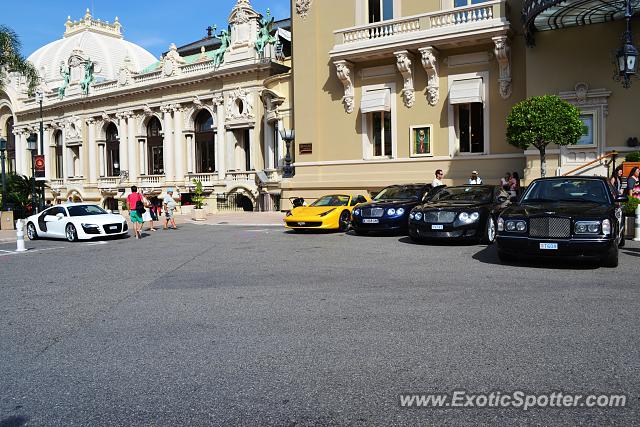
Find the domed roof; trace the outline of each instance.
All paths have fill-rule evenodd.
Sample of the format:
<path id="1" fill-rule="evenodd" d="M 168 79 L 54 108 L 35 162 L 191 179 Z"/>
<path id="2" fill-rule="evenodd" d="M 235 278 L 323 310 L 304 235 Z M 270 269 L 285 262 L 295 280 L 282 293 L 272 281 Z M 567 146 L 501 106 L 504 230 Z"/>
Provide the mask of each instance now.
<path id="1" fill-rule="evenodd" d="M 121 24 L 116 16 L 114 23 L 93 19 L 88 8 L 84 18 L 78 21 L 71 21 L 70 16 L 65 23 L 66 30 L 62 39 L 50 43 L 40 48 L 27 58 L 44 77 L 46 83 L 51 87 L 57 87 L 56 83 L 62 83 L 63 79 L 60 73 L 61 62 L 66 64 L 71 55 L 77 54 L 95 63 L 94 75 L 96 82 L 107 80 L 115 80 L 126 58 L 129 62 L 129 67 L 138 71 L 157 61 L 153 55 L 143 48 L 123 39 L 121 32 Z M 72 81 L 80 77 L 80 69 L 72 69 L 71 77 Z"/>

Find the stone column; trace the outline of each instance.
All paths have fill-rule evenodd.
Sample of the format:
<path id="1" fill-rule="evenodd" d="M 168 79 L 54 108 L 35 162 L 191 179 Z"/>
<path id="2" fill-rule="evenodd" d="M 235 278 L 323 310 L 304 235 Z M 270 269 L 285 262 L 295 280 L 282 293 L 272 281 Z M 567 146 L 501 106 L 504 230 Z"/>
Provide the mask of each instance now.
<path id="1" fill-rule="evenodd" d="M 106 169 L 106 143 L 100 143 L 99 145 L 98 143 L 99 159 L 99 176 L 101 177 L 105 177 Z"/>
<path id="2" fill-rule="evenodd" d="M 129 149 L 126 114 L 120 113 L 116 115 L 118 122 L 118 135 L 120 140 L 119 145 L 119 155 L 120 171 L 125 170 L 129 172 Z"/>
<path id="3" fill-rule="evenodd" d="M 23 169 L 23 151 L 25 146 L 23 143 L 23 139 L 24 131 L 14 131 L 15 139 L 15 166 L 17 174 L 23 175 L 26 173 Z"/>
<path id="4" fill-rule="evenodd" d="M 88 179 L 89 183 L 97 183 L 96 150 L 95 121 L 92 117 L 87 121 L 88 127 L 88 161 L 89 167 Z"/>
<path id="5" fill-rule="evenodd" d="M 175 173 L 175 180 L 178 182 L 184 182 L 185 165 L 184 164 L 184 152 L 185 150 L 182 130 L 183 124 L 182 126 L 183 109 L 179 104 L 173 105 L 174 117 L 174 133 Z"/>
<path id="6" fill-rule="evenodd" d="M 78 152 L 78 169 L 77 174 L 81 177 L 86 178 L 87 175 L 85 169 L 85 164 L 84 164 L 86 153 L 85 155 L 86 150 L 86 146 L 84 141 L 79 145 Z"/>
<path id="7" fill-rule="evenodd" d="M 249 168 L 250 170 L 254 170 L 256 169 L 255 162 L 255 146 L 254 142 L 255 128 L 249 128 L 249 132 L 248 133 L 249 137 L 249 141 L 246 142 L 246 146 L 248 145 L 249 155 Z"/>
<path id="8" fill-rule="evenodd" d="M 265 107 L 265 111 L 263 115 L 263 126 L 262 124 L 264 138 L 263 149 L 263 157 L 264 169 L 272 169 L 273 149 L 274 143 L 273 138 L 273 134 L 267 120 L 267 111 Z"/>
<path id="9" fill-rule="evenodd" d="M 65 135 L 64 128 L 61 128 L 61 134 L 62 144 L 61 148 L 62 150 L 62 177 L 63 181 L 66 181 L 66 179 L 69 175 L 68 174 L 68 153 L 66 145 L 66 139 Z"/>
<path id="10" fill-rule="evenodd" d="M 46 127 L 44 131 L 44 143 L 43 143 L 45 166 L 45 179 L 48 180 L 52 177 L 51 170 L 52 163 L 51 161 L 52 157 L 51 148 L 52 135 L 53 135 L 52 129 L 50 127 Z"/>
<path id="11" fill-rule="evenodd" d="M 194 135 L 190 133 L 185 134 L 187 149 L 187 173 L 195 173 L 194 162 L 195 164 L 194 158 L 195 160 L 194 153 Z"/>
<path id="12" fill-rule="evenodd" d="M 233 170 L 237 169 L 236 164 L 236 152 L 235 154 L 236 146 L 236 142 L 234 132 L 231 130 L 227 130 L 226 133 L 225 143 L 226 147 L 226 155 L 225 162 L 227 170 Z"/>
<path id="13" fill-rule="evenodd" d="M 138 163 L 136 157 L 137 145 L 136 147 L 135 128 L 135 115 L 131 112 L 126 112 L 127 126 L 128 153 L 129 171 L 129 178 L 130 182 L 137 182 L 138 178 Z"/>
<path id="14" fill-rule="evenodd" d="M 216 141 L 216 167 L 218 171 L 218 177 L 220 180 L 224 180 L 226 176 L 226 172 L 228 163 L 225 161 L 227 140 L 225 126 L 226 114 L 225 116 L 224 97 L 221 95 L 214 98 L 214 104 L 216 107 L 216 122 L 217 128 Z"/>
<path id="15" fill-rule="evenodd" d="M 175 178 L 174 158 L 173 160 L 174 152 L 173 125 L 173 119 L 171 115 L 171 106 L 162 106 L 161 110 L 163 114 L 163 156 L 165 176 L 165 180 L 168 182 L 173 182 Z"/>
<path id="16" fill-rule="evenodd" d="M 145 157 L 146 152 L 145 147 L 145 140 L 143 139 L 139 139 L 138 141 L 139 157 L 139 169 L 140 175 L 145 175 L 146 173 L 146 169 L 145 164 L 146 166 Z"/>

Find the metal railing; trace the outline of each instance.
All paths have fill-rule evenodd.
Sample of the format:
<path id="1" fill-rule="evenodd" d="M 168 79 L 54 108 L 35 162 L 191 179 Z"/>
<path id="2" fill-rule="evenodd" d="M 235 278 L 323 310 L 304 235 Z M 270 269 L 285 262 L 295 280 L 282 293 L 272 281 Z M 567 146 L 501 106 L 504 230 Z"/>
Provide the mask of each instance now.
<path id="1" fill-rule="evenodd" d="M 599 157 L 582 165 L 560 175 L 565 176 L 571 175 L 578 171 L 588 167 L 603 160 L 607 158 L 612 158 L 613 169 L 615 169 L 615 159 L 619 152 L 614 151 L 610 152 Z"/>

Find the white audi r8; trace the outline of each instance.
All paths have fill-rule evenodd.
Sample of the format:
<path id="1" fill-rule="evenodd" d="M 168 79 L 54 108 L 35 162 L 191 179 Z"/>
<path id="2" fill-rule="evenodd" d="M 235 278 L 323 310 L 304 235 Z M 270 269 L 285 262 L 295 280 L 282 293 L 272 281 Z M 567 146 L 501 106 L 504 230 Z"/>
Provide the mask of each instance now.
<path id="1" fill-rule="evenodd" d="M 55 238 L 65 238 L 69 241 L 84 240 L 102 237 L 119 237 L 128 235 L 128 224 L 122 215 L 109 213 L 97 205 L 86 203 L 70 203 L 68 204 L 54 206 L 27 218 L 27 234 L 30 240 L 35 240 L 40 237 Z"/>

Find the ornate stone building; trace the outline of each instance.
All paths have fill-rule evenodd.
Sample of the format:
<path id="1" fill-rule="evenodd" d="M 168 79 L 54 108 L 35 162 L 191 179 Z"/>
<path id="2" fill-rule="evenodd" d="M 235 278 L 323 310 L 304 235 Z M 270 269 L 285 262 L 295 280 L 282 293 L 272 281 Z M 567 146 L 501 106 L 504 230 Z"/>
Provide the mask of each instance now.
<path id="1" fill-rule="evenodd" d="M 208 199 L 206 209 L 275 209 L 279 199 L 280 170 L 285 151 L 278 130 L 290 126 L 291 40 L 288 20 L 275 22 L 268 13 L 264 17 L 255 11 L 248 0 L 238 0 L 229 17 L 229 29 L 217 34 L 210 28 L 207 37 L 180 49 L 174 45 L 158 60 L 145 50 L 123 39 L 118 18 L 112 23 L 94 19 L 89 11 L 78 21 L 67 20 L 63 38 L 39 49 L 29 57 L 41 74 L 42 110 L 47 199 L 65 200 L 69 197 L 98 202 L 109 208 L 116 208 L 125 188 L 136 185 L 151 196 L 158 196 L 168 187 L 175 187 L 184 204 L 188 206 L 195 178 L 203 183 Z M 0 94 L 0 135 L 9 140 L 8 163 L 11 170 L 27 175 L 31 174 L 31 155 L 26 148 L 27 136 L 40 133 L 40 105 L 37 98 L 27 96 L 25 84 L 17 76 L 11 76 L 8 86 Z"/>

